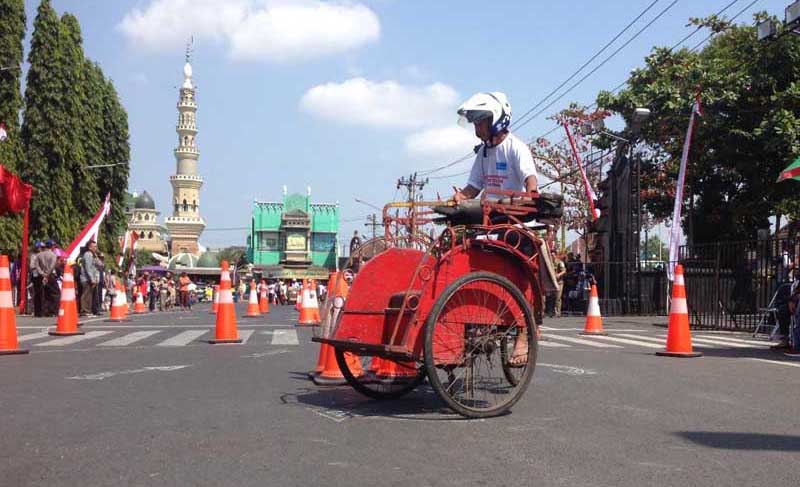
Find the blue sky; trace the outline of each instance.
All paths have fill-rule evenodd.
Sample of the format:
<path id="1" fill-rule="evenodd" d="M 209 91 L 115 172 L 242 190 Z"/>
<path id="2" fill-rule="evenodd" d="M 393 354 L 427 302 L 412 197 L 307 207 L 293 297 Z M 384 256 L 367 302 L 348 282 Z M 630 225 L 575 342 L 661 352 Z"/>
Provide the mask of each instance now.
<path id="1" fill-rule="evenodd" d="M 521 115 L 559 84 L 654 0 L 564 1 L 435 1 L 369 0 L 342 2 L 295 0 L 51 0 L 58 13 L 71 12 L 81 20 L 85 52 L 112 78 L 129 115 L 132 151 L 130 190 L 151 192 L 163 217 L 168 216 L 171 188 L 167 179 L 174 171 L 176 107 L 186 40 L 194 34 L 194 79 L 198 90 L 199 168 L 206 181 L 201 194 L 201 211 L 209 227 L 200 240 L 209 247 L 245 243 L 246 230 L 216 231 L 212 229 L 248 226 L 253 199 L 280 200 L 283 184 L 292 192 L 304 192 L 310 184 L 314 201 L 341 203 L 342 238 L 365 228 L 361 219 L 374 210 L 353 200 L 358 198 L 380 206 L 394 197 L 397 177 L 439 166 L 465 155 L 475 142 L 455 125 L 455 110 L 462 100 L 477 91 L 502 91 L 508 94 L 515 114 Z M 550 110 L 521 129 L 518 135 L 528 140 L 553 128 L 546 116 L 574 101 L 590 104 L 599 90 L 616 87 L 655 45 L 672 45 L 692 30 L 686 19 L 715 13 L 732 0 L 680 0 L 640 36 Z M 788 0 L 759 0 L 736 20 L 750 23 L 754 11 L 766 10 L 781 17 Z M 596 62 L 602 60 L 673 1 L 661 0 Z M 452 185 L 463 185 L 466 176 L 431 181 L 425 196 L 450 195 Z M 468 171 L 470 161 L 436 173 L 446 175 Z M 38 1 L 26 0 L 30 31 Z M 736 14 L 751 1 L 739 0 L 726 14 Z M 701 32 L 687 42 L 689 48 L 706 36 Z"/>

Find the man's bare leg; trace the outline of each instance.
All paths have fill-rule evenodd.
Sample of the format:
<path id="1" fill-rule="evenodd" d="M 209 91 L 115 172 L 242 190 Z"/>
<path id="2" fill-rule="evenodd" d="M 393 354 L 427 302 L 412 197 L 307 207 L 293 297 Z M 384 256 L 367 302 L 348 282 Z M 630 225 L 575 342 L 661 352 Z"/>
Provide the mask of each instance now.
<path id="1" fill-rule="evenodd" d="M 518 334 L 510 362 L 511 365 L 524 365 L 527 363 L 528 351 L 527 327 L 522 327 L 520 333 Z"/>

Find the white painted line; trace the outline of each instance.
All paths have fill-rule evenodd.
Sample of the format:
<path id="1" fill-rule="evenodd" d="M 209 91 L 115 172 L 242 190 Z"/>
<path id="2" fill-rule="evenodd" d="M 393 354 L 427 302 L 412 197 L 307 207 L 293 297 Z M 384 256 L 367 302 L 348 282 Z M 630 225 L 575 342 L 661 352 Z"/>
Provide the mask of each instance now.
<path id="1" fill-rule="evenodd" d="M 609 344 L 596 342 L 589 340 L 581 338 L 569 337 L 554 335 L 550 335 L 547 337 L 551 340 L 567 341 L 566 342 L 589 346 L 599 348 L 623 348 L 623 347 L 616 345 Z"/>
<path id="2" fill-rule="evenodd" d="M 756 358 L 746 358 L 749 360 L 767 363 L 786 366 L 795 367 L 800 367 L 800 362 L 793 362 L 773 360 L 764 359 Z"/>
<path id="3" fill-rule="evenodd" d="M 554 341 L 539 340 L 538 343 L 539 346 L 554 348 L 568 348 L 572 346 L 560 343 L 552 342 Z"/>
<path id="4" fill-rule="evenodd" d="M 271 345 L 298 345 L 299 341 L 297 335 L 296 330 L 292 329 L 278 329 L 273 331 Z"/>
<path id="5" fill-rule="evenodd" d="M 42 338 L 51 336 L 45 331 L 43 332 L 35 333 L 24 335 L 18 337 L 18 342 L 23 342 L 27 341 Z"/>
<path id="6" fill-rule="evenodd" d="M 666 345 L 666 338 L 643 336 L 634 334 L 630 334 L 620 333 L 613 336 L 617 336 L 647 341 L 661 343 L 659 344 Z"/>
<path id="7" fill-rule="evenodd" d="M 35 344 L 35 346 L 59 346 L 68 345 L 96 338 L 112 333 L 112 331 L 91 331 L 83 335 L 67 336 L 40 343 Z"/>
<path id="8" fill-rule="evenodd" d="M 726 341 L 731 342 L 747 344 L 755 346 L 771 346 L 777 344 L 777 342 L 762 341 L 756 340 L 751 340 L 733 337 L 727 336 L 714 336 L 696 335 L 700 338 L 704 338 L 717 339 Z"/>
<path id="9" fill-rule="evenodd" d="M 253 334 L 255 330 L 239 330 L 239 338 L 243 339 L 242 340 L 242 344 L 247 343 L 248 340 Z"/>
<path id="10" fill-rule="evenodd" d="M 595 339 L 620 343 L 648 348 L 657 349 L 663 349 L 665 345 L 661 344 L 657 344 L 638 340 L 633 340 L 624 338 L 620 338 L 613 336 L 596 336 Z"/>
<path id="11" fill-rule="evenodd" d="M 130 369 L 124 370 L 103 372 L 79 376 L 67 377 L 67 379 L 80 380 L 101 380 L 118 375 L 127 375 L 140 373 L 144 372 L 155 371 L 168 372 L 183 369 L 192 365 L 172 365 L 170 366 L 159 366 L 145 367 L 138 369 Z"/>
<path id="12" fill-rule="evenodd" d="M 735 348 L 754 348 L 749 345 L 732 342 L 728 342 L 721 340 L 715 339 L 701 338 L 697 338 L 693 337 L 691 342 L 705 343 L 713 345 L 723 346 Z"/>
<path id="13" fill-rule="evenodd" d="M 117 347 L 130 345 L 160 332 L 158 329 L 153 331 L 139 331 L 130 333 L 118 338 L 113 339 L 99 344 L 96 346 L 102 346 Z"/>
<path id="14" fill-rule="evenodd" d="M 184 346 L 195 340 L 209 331 L 207 330 L 189 330 L 178 334 L 172 337 L 157 344 L 157 346 Z"/>

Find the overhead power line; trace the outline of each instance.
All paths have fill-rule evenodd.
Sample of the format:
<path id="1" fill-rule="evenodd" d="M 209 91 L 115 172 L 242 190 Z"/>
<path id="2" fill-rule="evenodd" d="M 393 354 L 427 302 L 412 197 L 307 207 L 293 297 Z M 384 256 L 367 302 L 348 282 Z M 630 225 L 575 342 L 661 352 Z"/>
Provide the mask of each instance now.
<path id="1" fill-rule="evenodd" d="M 657 21 L 680 0 L 674 0 L 663 9 L 652 19 L 595 67 L 574 83 L 566 90 L 544 107 L 539 110 L 526 121 L 516 127 L 518 129 L 526 125 L 533 120 L 546 111 L 565 96 L 581 84 L 603 66 L 617 55 L 620 51 L 626 47 Z"/>
<path id="2" fill-rule="evenodd" d="M 642 17 L 657 4 L 659 0 L 654 0 L 628 24 L 590 58 L 566 79 L 526 112 L 517 119 L 511 126 L 513 128 L 518 124 L 522 123 L 525 118 L 545 102 L 579 74 L 585 68 L 605 51 L 609 47 L 615 42 Z"/>

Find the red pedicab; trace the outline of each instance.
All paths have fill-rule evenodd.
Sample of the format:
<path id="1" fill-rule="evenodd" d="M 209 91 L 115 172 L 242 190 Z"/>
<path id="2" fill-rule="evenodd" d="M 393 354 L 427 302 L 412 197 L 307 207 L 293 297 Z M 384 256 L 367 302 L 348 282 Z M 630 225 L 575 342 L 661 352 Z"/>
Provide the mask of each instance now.
<path id="1" fill-rule="evenodd" d="M 447 227 L 425 252 L 415 248 L 388 248 L 362 265 L 336 322 L 324 337 L 314 337 L 313 341 L 333 345 L 341 371 L 350 385 L 363 394 L 376 399 L 396 398 L 411 391 L 427 377 L 433 389 L 450 408 L 462 415 L 475 418 L 492 416 L 504 413 L 518 401 L 528 386 L 534 370 L 537 347 L 537 322 L 542 312 L 542 291 L 539 256 L 542 240 L 523 223 L 561 216 L 561 196 L 546 197 L 536 194 L 488 190 L 489 195 L 504 196 L 499 202 L 486 199 L 464 202 L 456 206 L 434 207 Z"/>

